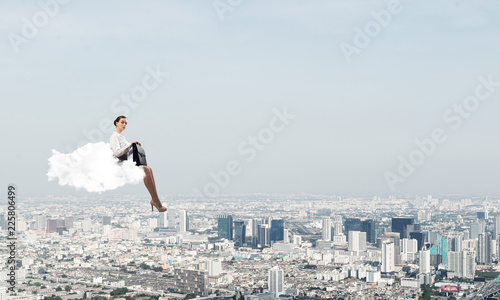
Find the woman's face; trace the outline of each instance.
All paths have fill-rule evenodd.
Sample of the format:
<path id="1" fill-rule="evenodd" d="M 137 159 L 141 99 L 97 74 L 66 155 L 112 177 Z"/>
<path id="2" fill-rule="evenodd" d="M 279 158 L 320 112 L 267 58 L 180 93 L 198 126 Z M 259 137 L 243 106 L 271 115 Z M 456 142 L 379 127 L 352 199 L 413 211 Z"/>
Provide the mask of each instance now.
<path id="1" fill-rule="evenodd" d="M 121 118 L 117 123 L 117 128 L 118 128 L 122 131 L 126 129 L 127 123 L 127 119 L 125 118 Z"/>

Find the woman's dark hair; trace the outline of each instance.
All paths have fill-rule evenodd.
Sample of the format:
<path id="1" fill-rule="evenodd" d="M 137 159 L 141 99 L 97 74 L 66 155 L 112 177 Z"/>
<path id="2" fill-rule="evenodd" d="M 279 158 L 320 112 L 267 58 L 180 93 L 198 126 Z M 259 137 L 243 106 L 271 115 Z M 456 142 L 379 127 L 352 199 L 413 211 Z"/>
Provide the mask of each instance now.
<path id="1" fill-rule="evenodd" d="M 125 116 L 121 115 L 117 117 L 114 121 L 114 125 L 116 126 L 116 124 L 123 118 L 127 118 Z"/>

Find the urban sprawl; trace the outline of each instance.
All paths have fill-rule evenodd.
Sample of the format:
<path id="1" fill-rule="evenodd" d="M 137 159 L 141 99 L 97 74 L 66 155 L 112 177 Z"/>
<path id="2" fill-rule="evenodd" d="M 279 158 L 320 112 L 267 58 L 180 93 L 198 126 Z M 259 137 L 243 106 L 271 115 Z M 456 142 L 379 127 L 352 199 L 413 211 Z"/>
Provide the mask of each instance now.
<path id="1" fill-rule="evenodd" d="M 500 200 L 491 198 L 458 195 L 436 196 L 375 197 L 349 197 L 301 194 L 247 194 L 243 195 L 222 195 L 212 198 L 197 198 L 190 196 L 172 196 L 161 199 L 168 208 L 166 213 L 151 212 L 148 199 L 134 196 L 28 197 L 17 199 L 16 213 L 15 248 L 9 249 L 7 210 L 0 214 L 0 226 L 2 230 L 1 273 L 0 299 L 39 299 L 54 300 L 77 299 L 235 299 L 255 300 L 324 298 L 331 299 L 489 299 L 498 299 L 500 288 L 498 260 L 500 253 Z M 15 282 L 8 283 L 10 273 L 15 275 Z"/>

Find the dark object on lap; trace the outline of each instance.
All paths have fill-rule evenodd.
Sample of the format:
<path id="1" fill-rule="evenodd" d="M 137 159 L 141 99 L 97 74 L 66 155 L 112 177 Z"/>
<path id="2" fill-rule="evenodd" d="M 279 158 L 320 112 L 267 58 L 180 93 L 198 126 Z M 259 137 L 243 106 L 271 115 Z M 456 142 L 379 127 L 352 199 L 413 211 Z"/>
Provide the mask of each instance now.
<path id="1" fill-rule="evenodd" d="M 144 149 L 139 145 L 135 143 L 133 145 L 132 143 L 133 149 L 133 161 L 137 163 L 135 164 L 138 166 L 142 165 L 147 166 L 146 155 Z"/>
<path id="2" fill-rule="evenodd" d="M 119 157 L 118 158 L 120 162 L 128 159 L 128 155 L 126 152 L 125 154 Z"/>

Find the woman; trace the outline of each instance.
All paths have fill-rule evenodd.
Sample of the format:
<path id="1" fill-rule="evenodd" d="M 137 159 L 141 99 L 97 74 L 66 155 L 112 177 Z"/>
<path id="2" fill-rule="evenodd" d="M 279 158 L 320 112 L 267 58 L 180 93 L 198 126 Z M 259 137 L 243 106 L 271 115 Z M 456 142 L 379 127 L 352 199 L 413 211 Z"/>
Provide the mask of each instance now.
<path id="1" fill-rule="evenodd" d="M 116 129 L 113 133 L 110 138 L 110 146 L 113 153 L 115 157 L 120 158 L 130 158 L 132 154 L 132 144 L 136 143 L 141 146 L 141 143 L 135 140 L 131 143 L 126 141 L 122 133 L 126 129 L 127 123 L 127 118 L 124 116 L 118 116 L 114 122 Z M 150 194 L 152 198 L 150 202 L 152 210 L 153 212 L 153 206 L 156 207 L 159 212 L 165 212 L 168 208 L 163 207 L 157 193 L 153 174 L 152 169 L 148 166 L 140 166 L 143 170 L 145 174 L 144 183 Z"/>

